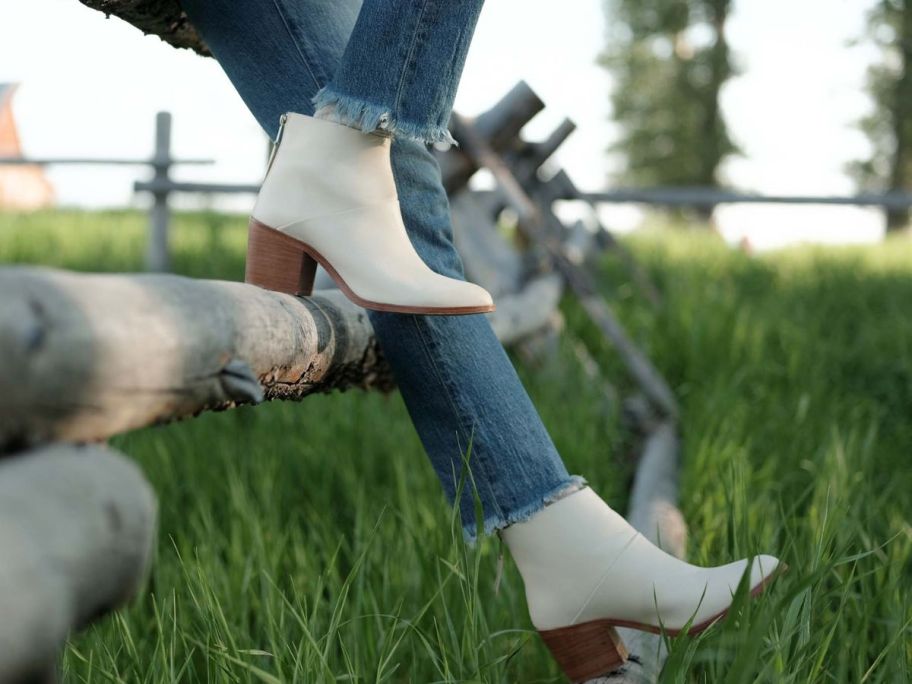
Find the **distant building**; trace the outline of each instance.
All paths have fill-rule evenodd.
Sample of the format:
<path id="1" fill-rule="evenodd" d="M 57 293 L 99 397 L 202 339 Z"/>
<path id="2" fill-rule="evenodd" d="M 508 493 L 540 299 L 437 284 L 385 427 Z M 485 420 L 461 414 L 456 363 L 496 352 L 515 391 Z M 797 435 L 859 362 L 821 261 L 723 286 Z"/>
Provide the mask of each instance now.
<path id="1" fill-rule="evenodd" d="M 0 209 L 35 209 L 52 205 L 54 200 L 54 190 L 40 166 L 22 166 L 0 165 Z M 0 157 L 20 157 L 22 153 L 12 109 L 12 100 L 17 84 L 11 83 L 0 83 Z"/>

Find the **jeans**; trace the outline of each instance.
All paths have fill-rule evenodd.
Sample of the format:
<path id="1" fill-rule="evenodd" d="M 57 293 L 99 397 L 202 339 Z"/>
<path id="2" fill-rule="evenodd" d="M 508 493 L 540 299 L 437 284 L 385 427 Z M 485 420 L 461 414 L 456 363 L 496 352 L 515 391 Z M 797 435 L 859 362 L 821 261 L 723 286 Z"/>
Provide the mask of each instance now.
<path id="1" fill-rule="evenodd" d="M 430 268 L 443 275 L 464 279 L 463 265 L 454 247 L 448 201 L 439 168 L 429 143 L 452 140 L 446 127 L 472 35 L 483 0 L 364 0 L 181 0 L 182 6 L 262 128 L 275 139 L 281 114 L 287 111 L 313 115 L 315 108 L 327 106 L 336 121 L 366 130 L 384 127 L 392 133 L 391 161 L 403 219 L 413 246 Z M 430 316 L 369 311 L 369 316 L 425 450 L 451 504 L 455 504 L 460 477 L 467 477 L 459 502 L 464 541 L 473 547 L 477 539 L 473 490 L 478 492 L 486 535 L 529 517 L 551 502 L 588 484 L 582 476 L 569 474 L 505 352 L 484 315 Z"/>

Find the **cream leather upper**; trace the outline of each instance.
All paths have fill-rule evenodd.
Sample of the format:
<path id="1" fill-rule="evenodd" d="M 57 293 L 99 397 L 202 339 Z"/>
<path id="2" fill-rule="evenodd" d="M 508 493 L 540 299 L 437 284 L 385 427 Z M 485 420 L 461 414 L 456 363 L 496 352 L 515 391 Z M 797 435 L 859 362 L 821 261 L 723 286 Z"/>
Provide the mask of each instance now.
<path id="1" fill-rule="evenodd" d="M 403 223 L 390 162 L 391 137 L 379 134 L 367 134 L 337 123 L 289 112 L 281 139 L 252 213 L 256 220 L 300 240 L 319 252 L 334 268 L 356 295 L 368 301 L 384 304 L 425 307 L 483 307 L 493 304 L 489 293 L 477 285 L 437 274 L 428 267 L 414 250 Z"/>
<path id="2" fill-rule="evenodd" d="M 612 509 L 588 486 L 546 506 L 527 521 L 514 524 L 500 531 L 524 579 L 530 616 L 537 629 L 551 629 L 606 618 L 641 623 L 658 627 L 660 623 L 667 629 L 681 629 L 693 617 L 692 625 L 697 625 L 727 609 L 749 561 L 743 560 L 712 568 L 702 568 L 682 561 L 656 547 Z M 754 558 L 748 583 L 752 589 L 777 568 L 778 559 L 763 554 Z"/>

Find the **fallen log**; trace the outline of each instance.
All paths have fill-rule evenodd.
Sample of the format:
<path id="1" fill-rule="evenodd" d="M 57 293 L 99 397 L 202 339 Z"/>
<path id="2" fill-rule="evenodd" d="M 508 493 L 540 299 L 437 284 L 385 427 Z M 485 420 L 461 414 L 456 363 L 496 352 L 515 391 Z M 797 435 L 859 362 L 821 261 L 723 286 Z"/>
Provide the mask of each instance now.
<path id="1" fill-rule="evenodd" d="M 494 215 L 487 211 L 470 191 L 462 190 L 449 197 L 455 246 L 461 257 L 467 277 L 490 292 L 494 299 L 520 289 L 524 274 L 522 254 L 498 232 Z"/>
<path id="2" fill-rule="evenodd" d="M 510 345 L 523 342 L 545 327 L 553 325 L 553 318 L 558 312 L 558 306 L 563 290 L 563 281 L 557 273 L 545 273 L 530 279 L 519 293 L 497 300 L 497 310 L 491 318 L 491 324 L 497 337 L 506 344 Z"/>
<path id="3" fill-rule="evenodd" d="M 674 423 L 667 421 L 658 425 L 647 437 L 634 481 L 627 518 L 631 525 L 651 541 L 673 556 L 684 558 L 687 532 L 686 523 L 677 507 L 678 471 L 678 440 Z M 608 676 L 590 680 L 589 684 L 651 684 L 657 681 L 667 655 L 667 650 L 661 637 L 652 633 L 619 627 L 619 632 L 631 656 L 622 668 Z"/>
<path id="4" fill-rule="evenodd" d="M 130 599 L 141 586 L 148 570 L 156 529 L 157 502 L 150 486 L 135 464 L 115 452 L 99 446 L 83 447 L 57 445 L 0 460 L 0 653 L 0 682 L 38 681 L 51 671 L 70 631 L 82 627 Z"/>
<path id="5" fill-rule="evenodd" d="M 236 282 L 204 281 L 170 275 L 82 274 L 36 267 L 0 268 L 0 413 L 0 452 L 51 441 L 94 441 L 128 430 L 199 413 L 272 398 L 300 398 L 316 391 L 354 387 L 391 387 L 392 382 L 375 340 L 366 313 L 348 302 L 341 293 L 328 293 L 310 298 L 296 298 Z"/>
<path id="6" fill-rule="evenodd" d="M 353 388 L 391 390 L 395 385 L 366 313 L 337 291 L 321 291 L 310 297 L 295 297 L 236 282 L 198 280 L 166 274 L 81 274 L 48 268 L 11 266 L 0 268 L 0 445 L 0 454 L 52 441 L 89 442 L 140 427 L 266 399 L 300 399 L 312 393 Z M 501 340 L 508 345 L 547 323 L 560 295 L 560 287 L 548 278 L 531 281 L 520 293 L 497 300 L 498 310 L 488 315 Z"/>

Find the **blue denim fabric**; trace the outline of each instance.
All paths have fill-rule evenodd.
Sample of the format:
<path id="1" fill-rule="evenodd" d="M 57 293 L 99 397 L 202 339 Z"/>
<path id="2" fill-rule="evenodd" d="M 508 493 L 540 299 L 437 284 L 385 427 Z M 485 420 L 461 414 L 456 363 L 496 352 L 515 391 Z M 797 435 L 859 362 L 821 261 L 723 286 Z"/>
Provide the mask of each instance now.
<path id="1" fill-rule="evenodd" d="M 339 72 L 348 97 L 372 103 L 389 96 L 394 79 L 383 70 L 416 70 L 404 81 L 416 99 L 402 98 L 400 111 L 420 123 L 437 126 L 447 118 L 481 2 L 367 1 L 362 10 L 360 0 L 260 0 L 252 3 L 226 0 L 181 0 L 183 7 L 263 129 L 275 139 L 280 115 L 288 110 L 313 115 L 313 98 Z M 532 516 L 546 504 L 586 484 L 585 478 L 568 472 L 485 315 L 427 316 L 369 311 L 370 319 L 419 435 L 451 505 L 456 502 L 457 488 L 466 461 L 482 507 L 485 535 Z M 464 279 L 463 266 L 453 244 L 449 205 L 436 160 L 426 143 L 393 133 L 391 158 L 403 219 L 416 252 L 438 273 Z M 464 540 L 473 546 L 477 537 L 472 485 L 464 486 L 459 502 Z M 409 54 L 404 43 L 414 39 L 413 26 L 419 25 L 421 61 L 389 60 L 389 55 Z M 427 89 L 429 81 L 447 81 L 445 89 Z M 424 22 L 421 17 L 447 17 L 440 24 Z M 361 67 L 370 70 L 370 79 L 360 74 Z M 396 18 L 403 18 L 403 26 L 394 26 Z"/>
<path id="2" fill-rule="evenodd" d="M 372 132 L 382 122 L 385 128 L 396 134 L 427 142 L 456 142 L 449 133 L 447 125 L 468 49 L 484 0 L 370 0 L 364 2 L 340 63 L 329 83 L 318 91 L 314 99 L 316 109 L 333 104 L 336 113 L 330 118 Z"/>

